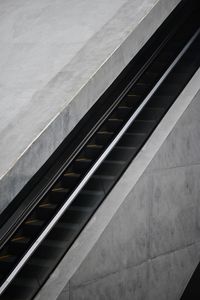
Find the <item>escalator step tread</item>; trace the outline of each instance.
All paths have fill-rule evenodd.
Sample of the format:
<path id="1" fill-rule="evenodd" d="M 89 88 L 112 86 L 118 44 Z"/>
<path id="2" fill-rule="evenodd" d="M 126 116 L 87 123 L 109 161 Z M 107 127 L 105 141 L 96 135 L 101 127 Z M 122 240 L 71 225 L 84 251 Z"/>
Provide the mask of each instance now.
<path id="1" fill-rule="evenodd" d="M 23 244 L 25 243 L 26 245 L 29 241 L 30 243 L 31 238 L 29 237 L 24 236 L 20 237 L 12 238 L 11 241 L 12 243 Z"/>
<path id="2" fill-rule="evenodd" d="M 88 211 L 88 213 L 91 212 L 91 207 L 85 206 L 86 207 L 75 205 L 72 204 L 70 208 L 69 207 L 69 211 L 74 211 L 87 213 Z"/>

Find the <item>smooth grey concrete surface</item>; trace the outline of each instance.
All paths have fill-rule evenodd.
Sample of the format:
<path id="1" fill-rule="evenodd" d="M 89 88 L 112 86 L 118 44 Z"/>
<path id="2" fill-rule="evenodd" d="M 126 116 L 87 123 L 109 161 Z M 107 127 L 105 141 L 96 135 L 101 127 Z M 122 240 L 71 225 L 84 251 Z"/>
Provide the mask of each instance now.
<path id="1" fill-rule="evenodd" d="M 144 300 L 146 295 L 147 285 L 147 264 L 146 262 L 138 266 L 130 267 L 115 273 L 111 273 L 107 276 L 100 278 L 97 280 L 93 281 L 89 284 L 84 285 L 79 287 L 73 288 L 70 291 L 70 300 L 78 300 L 76 299 L 85 300 L 93 300 L 91 299 L 100 300 L 122 300 L 120 299 L 126 300 L 130 299 L 139 300 Z"/>
<path id="2" fill-rule="evenodd" d="M 198 199 L 200 195 L 200 187 L 199 183 L 200 173 L 200 163 L 196 165 L 181 167 L 176 167 L 168 169 L 164 169 L 159 172 L 154 173 L 150 173 L 146 176 L 150 178 L 152 186 L 153 192 L 147 196 L 149 201 L 151 201 L 151 209 L 150 216 L 151 214 L 150 231 L 150 251 L 149 256 L 153 257 L 179 249 L 183 248 L 200 239 L 200 229 L 198 225 L 198 218 L 197 211 L 199 206 Z"/>
<path id="3" fill-rule="evenodd" d="M 182 249 L 159 256 L 149 261 L 149 267 L 148 271 L 149 276 L 148 287 L 148 294 L 146 298 L 152 300 L 158 299 L 163 300 L 179 300 L 188 282 L 188 280 L 199 262 L 200 258 L 200 243 L 196 243 L 194 244 Z"/>
<path id="4" fill-rule="evenodd" d="M 198 262 L 200 257 L 200 254 L 197 258 L 197 253 L 199 250 L 199 244 L 197 245 L 193 245 L 188 247 L 145 262 L 139 265 L 125 268 L 120 270 L 119 272 L 111 273 L 105 276 L 79 286 L 73 287 L 70 288 L 70 300 L 106 300 L 147 300 L 153 300 L 157 299 L 162 300 L 168 300 L 179 299 L 180 291 L 180 286 L 185 286 L 188 277 L 194 269 Z M 63 300 L 59 296 L 58 300 Z M 174 297 L 175 294 L 178 297 Z"/>
<path id="5" fill-rule="evenodd" d="M 65 288 L 64 288 L 59 296 L 59 300 L 70 300 L 69 295 L 69 283 L 68 286 L 67 284 Z"/>
<path id="6" fill-rule="evenodd" d="M 58 0 L 30 1 L 0 0 L 0 46 L 1 54 L 0 58 L 1 74 L 0 84 L 1 88 L 0 137 L 0 212 L 7 206 L 21 189 L 48 158 L 78 122 L 134 56 L 180 1 L 181 0 L 112 0 L 108 1 L 86 0 Z"/>
<path id="7" fill-rule="evenodd" d="M 126 291 L 126 284 L 123 280 L 124 274 L 136 267 L 146 265 L 148 283 L 144 299 L 153 299 L 154 294 L 160 295 L 161 299 L 173 300 L 178 299 L 184 287 L 200 258 L 199 246 L 200 240 L 199 207 L 199 200 L 200 188 L 199 184 L 200 160 L 197 159 L 194 165 L 188 157 L 193 157 L 195 151 L 192 143 L 186 154 L 187 158 L 184 167 L 175 160 L 171 168 L 165 167 L 154 169 L 157 159 L 161 161 L 165 159 L 166 153 L 171 150 L 171 142 L 175 133 L 177 143 L 181 143 L 184 129 L 185 142 L 193 140 L 189 129 L 185 130 L 184 122 L 190 123 L 194 131 L 194 136 L 199 130 L 200 118 L 194 118 L 192 112 L 200 116 L 200 93 L 199 88 L 200 68 L 188 84 L 139 153 L 88 224 L 78 238 L 72 247 L 41 290 L 35 299 L 56 299 L 62 286 L 69 281 L 69 295 L 78 299 L 89 299 L 87 295 L 96 293 L 96 299 L 112 299 L 114 281 L 118 289 L 124 290 L 124 299 L 135 299 L 134 295 L 138 295 L 136 299 L 141 299 L 140 286 L 144 284 L 140 279 L 130 293 Z M 160 274 L 160 270 L 166 267 L 166 273 Z M 200 146 L 200 138 L 194 142 Z M 108 280 L 112 276 L 111 284 L 109 287 Z M 177 282 L 172 282 L 177 275 Z M 157 278 L 161 281 L 158 285 Z"/>
<path id="8" fill-rule="evenodd" d="M 189 165 L 197 164 L 200 160 L 200 127 L 199 108 L 196 106 L 199 104 L 191 106 L 188 110 L 188 113 L 182 117 L 179 124 L 180 124 L 178 128 L 175 126 L 173 133 L 168 138 L 168 144 L 161 147 L 157 154 L 156 158 L 152 160 L 151 164 L 148 169 L 148 172 L 159 170 L 164 168 L 164 169 Z M 180 133 L 179 127 L 183 129 Z"/>

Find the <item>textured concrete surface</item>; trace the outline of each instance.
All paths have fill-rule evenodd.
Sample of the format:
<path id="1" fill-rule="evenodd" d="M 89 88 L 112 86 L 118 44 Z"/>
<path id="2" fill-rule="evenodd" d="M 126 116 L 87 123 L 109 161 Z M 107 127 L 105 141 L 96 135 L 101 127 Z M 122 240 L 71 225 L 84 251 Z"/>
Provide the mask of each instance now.
<path id="1" fill-rule="evenodd" d="M 69 285 L 65 285 L 67 286 L 64 288 L 59 296 L 59 300 L 70 300 L 69 295 Z"/>
<path id="2" fill-rule="evenodd" d="M 164 169 L 161 171 L 155 173 L 146 175 L 150 178 L 153 191 L 148 197 L 149 201 L 151 201 L 151 208 L 150 215 L 151 219 L 150 226 L 150 257 L 154 257 L 174 250 L 183 248 L 197 241 L 200 237 L 200 229 L 197 223 L 197 218 L 198 200 L 200 193 L 200 187 L 199 183 L 200 173 L 200 167 L 199 163 L 196 165 L 181 167 L 176 167 L 168 169 Z M 179 126 L 179 132 L 181 130 Z"/>
<path id="3" fill-rule="evenodd" d="M 91 299 L 100 300 L 104 299 L 109 300 L 122 300 L 120 299 L 127 300 L 131 299 L 138 300 L 144 300 L 146 295 L 147 287 L 147 262 L 135 267 L 130 267 L 123 270 L 121 272 L 111 273 L 107 276 L 104 277 L 85 285 L 74 288 L 70 291 L 70 299 L 75 300 L 79 299 L 82 300 L 93 300 Z"/>
<path id="4" fill-rule="evenodd" d="M 156 299 L 165 300 L 179 300 L 186 285 L 189 279 L 195 268 L 199 262 L 200 258 L 200 244 L 196 243 L 180 250 L 173 251 L 163 255 L 157 257 L 149 261 L 149 267 L 148 271 L 149 276 L 148 283 L 148 293 L 145 299 L 152 300 Z"/>
<path id="5" fill-rule="evenodd" d="M 134 56 L 163 21 L 181 0 L 174 0 L 169 1 L 161 0 L 104 0 L 100 1 L 94 0 L 58 0 L 30 1 L 0 0 L 0 59 L 1 73 L 0 84 L 1 88 L 0 97 L 1 110 L 0 115 L 0 209 L 1 212 L 48 158 L 82 117 Z"/>
<path id="6" fill-rule="evenodd" d="M 200 255 L 196 255 L 199 250 L 199 244 L 198 244 L 170 253 L 142 263 L 140 265 L 128 267 L 117 272 L 108 274 L 107 276 L 101 277 L 91 282 L 82 284 L 82 285 L 70 288 L 70 300 L 91 300 L 95 299 L 100 300 L 147 300 L 153 300 L 157 299 L 162 300 L 171 300 L 175 299 L 178 300 L 180 295 L 180 286 L 185 286 L 187 279 L 199 261 Z M 59 296 L 58 300 L 63 300 Z"/>
<path id="7" fill-rule="evenodd" d="M 190 123 L 196 135 L 199 130 L 200 118 L 193 118 L 193 112 L 200 116 L 200 93 L 199 88 L 200 70 L 198 70 L 132 163 L 83 231 L 36 298 L 41 300 L 46 298 L 55 299 L 57 293 L 66 282 L 69 282 L 69 289 L 70 297 L 77 299 L 92 299 L 89 294 L 94 295 L 96 292 L 96 299 L 112 299 L 114 282 L 117 289 L 122 290 L 125 299 L 154 299 L 154 295 L 158 295 L 161 299 L 174 300 L 178 299 L 189 277 L 200 259 L 199 248 L 200 237 L 199 216 L 199 199 L 200 189 L 199 184 L 200 160 L 197 159 L 195 164 L 190 162 L 195 153 L 195 149 L 191 143 L 187 153 L 187 159 L 184 166 L 178 164 L 174 158 L 174 164 L 169 167 L 155 168 L 157 161 L 162 161 L 171 149 L 171 142 L 176 134 L 176 142 L 181 143 L 184 129 L 185 143 L 192 139 L 190 128 L 186 131 L 183 122 Z M 130 291 L 130 282 L 125 283 L 126 274 L 135 268 L 139 271 L 141 265 L 143 272 L 141 276 L 135 274 L 132 278 L 135 287 Z M 147 273 L 147 288 L 144 282 Z M 161 269 L 167 270 L 160 276 Z M 112 278 L 110 286 L 108 282 L 108 278 Z M 194 142 L 200 144 L 200 138 Z M 141 291 L 141 285 L 146 288 Z M 177 282 L 173 281 L 177 275 Z M 143 291 L 147 295 L 143 298 Z"/>

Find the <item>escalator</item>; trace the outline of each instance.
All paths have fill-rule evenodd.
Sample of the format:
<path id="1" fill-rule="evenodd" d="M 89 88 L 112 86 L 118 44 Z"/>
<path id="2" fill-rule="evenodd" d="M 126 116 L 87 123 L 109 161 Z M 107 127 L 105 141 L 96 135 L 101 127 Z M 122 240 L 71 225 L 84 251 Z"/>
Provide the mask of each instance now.
<path id="1" fill-rule="evenodd" d="M 44 169 L 37 178 L 42 179 L 27 185 L 25 193 L 17 197 L 15 209 L 10 210 L 10 215 L 2 218 L 0 234 L 0 300 L 32 300 L 44 283 L 73 243 L 96 210 L 125 171 L 130 163 L 135 157 L 200 65 L 200 23 L 199 16 L 200 12 L 198 1 L 194 1 L 192 6 L 188 1 L 183 1 L 138 55 L 127 67 L 111 88 L 88 114 L 81 124 L 72 134 L 72 138 L 67 140 L 62 146 L 59 154 L 50 159 L 50 167 Z"/>

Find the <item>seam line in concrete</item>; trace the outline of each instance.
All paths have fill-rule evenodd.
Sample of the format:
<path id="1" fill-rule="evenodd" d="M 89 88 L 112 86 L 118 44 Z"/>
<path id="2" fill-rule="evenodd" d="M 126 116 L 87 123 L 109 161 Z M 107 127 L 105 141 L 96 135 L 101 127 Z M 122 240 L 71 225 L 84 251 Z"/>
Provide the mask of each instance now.
<path id="1" fill-rule="evenodd" d="M 126 267 L 122 267 L 122 268 L 116 271 L 111 272 L 99 277 L 92 280 L 89 280 L 77 285 L 72 286 L 72 289 L 76 289 L 77 288 L 86 286 L 92 283 L 94 283 L 105 278 L 110 276 L 124 271 L 127 270 L 134 268 L 136 268 L 142 265 L 147 262 L 150 262 L 160 257 L 178 252 L 178 251 L 186 249 L 198 244 L 199 244 L 199 241 L 191 243 L 183 247 L 177 248 L 171 251 L 168 251 L 164 253 L 157 256 L 148 258 L 145 260 L 144 260 L 138 264 L 130 264 L 130 265 Z M 71 279 L 69 282 L 70 290 L 71 288 L 70 283 Z"/>
<path id="2" fill-rule="evenodd" d="M 182 165 L 179 165 L 170 167 L 166 167 L 150 170 L 148 171 L 147 169 L 146 172 L 144 175 L 150 175 L 152 173 L 157 173 L 167 170 L 165 171 L 173 169 L 184 168 L 196 166 L 200 166 L 200 162 L 198 163 L 194 163 Z"/>

